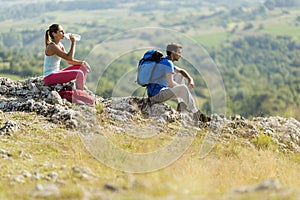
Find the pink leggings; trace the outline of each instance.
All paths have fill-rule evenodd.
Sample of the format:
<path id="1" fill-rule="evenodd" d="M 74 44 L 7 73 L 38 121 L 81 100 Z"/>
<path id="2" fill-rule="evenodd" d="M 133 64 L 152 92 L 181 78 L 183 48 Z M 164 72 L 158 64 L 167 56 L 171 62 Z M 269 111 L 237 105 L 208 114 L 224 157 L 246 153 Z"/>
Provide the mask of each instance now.
<path id="1" fill-rule="evenodd" d="M 64 68 L 64 69 L 57 72 L 54 72 L 44 78 L 44 83 L 48 85 L 50 85 L 60 83 L 66 83 L 76 79 L 76 88 L 82 90 L 84 89 L 84 86 L 86 78 L 86 69 L 84 66 L 78 65 L 73 65 L 75 66 L 71 66 Z"/>

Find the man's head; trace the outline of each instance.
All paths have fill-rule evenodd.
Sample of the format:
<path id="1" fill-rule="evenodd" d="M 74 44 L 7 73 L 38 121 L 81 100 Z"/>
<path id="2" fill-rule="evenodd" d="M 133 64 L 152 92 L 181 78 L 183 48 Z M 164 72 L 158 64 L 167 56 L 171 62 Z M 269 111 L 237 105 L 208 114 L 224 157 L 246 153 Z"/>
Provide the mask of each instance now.
<path id="1" fill-rule="evenodd" d="M 167 45 L 166 52 L 168 56 L 169 56 L 172 61 L 178 61 L 180 59 L 182 51 L 182 46 L 179 44 L 173 43 L 171 43 Z"/>

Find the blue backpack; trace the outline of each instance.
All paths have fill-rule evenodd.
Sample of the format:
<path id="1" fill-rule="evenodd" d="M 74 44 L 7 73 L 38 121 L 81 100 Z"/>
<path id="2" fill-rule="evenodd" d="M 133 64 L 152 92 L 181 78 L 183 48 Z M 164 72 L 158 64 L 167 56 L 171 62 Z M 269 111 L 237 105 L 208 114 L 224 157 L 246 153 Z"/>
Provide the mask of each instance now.
<path id="1" fill-rule="evenodd" d="M 142 86 L 144 87 L 146 86 L 153 81 L 152 78 L 153 73 L 158 63 L 162 59 L 163 55 L 161 52 L 153 49 L 152 49 L 145 52 L 142 59 L 139 61 L 137 75 L 137 83 Z"/>

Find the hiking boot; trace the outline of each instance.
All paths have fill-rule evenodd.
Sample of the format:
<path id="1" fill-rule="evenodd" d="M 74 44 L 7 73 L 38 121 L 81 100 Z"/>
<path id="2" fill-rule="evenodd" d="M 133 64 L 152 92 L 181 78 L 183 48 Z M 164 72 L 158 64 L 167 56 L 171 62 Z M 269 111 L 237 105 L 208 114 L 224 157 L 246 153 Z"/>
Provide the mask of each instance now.
<path id="1" fill-rule="evenodd" d="M 138 103 L 138 106 L 143 114 L 146 114 L 147 113 L 149 108 L 151 108 L 151 102 L 149 98 L 145 98 L 141 99 Z"/>
<path id="2" fill-rule="evenodd" d="M 211 118 L 200 112 L 202 111 L 198 110 L 197 112 L 193 114 L 193 118 L 195 125 L 199 125 L 198 124 L 199 121 L 205 123 L 211 121 Z"/>
<path id="3" fill-rule="evenodd" d="M 184 102 L 180 102 L 179 104 L 178 102 L 177 109 L 176 109 L 178 112 L 182 112 L 187 110 L 187 106 Z"/>
<path id="4" fill-rule="evenodd" d="M 210 117 L 205 115 L 201 113 L 200 118 L 199 120 L 204 123 L 212 121 L 211 120 L 211 118 Z"/>

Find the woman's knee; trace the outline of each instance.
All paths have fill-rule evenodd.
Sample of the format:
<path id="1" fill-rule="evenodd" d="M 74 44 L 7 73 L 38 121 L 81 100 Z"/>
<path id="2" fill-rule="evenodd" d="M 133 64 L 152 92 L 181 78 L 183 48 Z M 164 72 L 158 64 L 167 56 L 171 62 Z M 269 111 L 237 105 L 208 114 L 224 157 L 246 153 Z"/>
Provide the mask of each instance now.
<path id="1" fill-rule="evenodd" d="M 76 77 L 76 82 L 81 83 L 79 84 L 84 84 L 85 80 L 85 75 L 83 71 L 79 70 L 78 71 Z"/>

